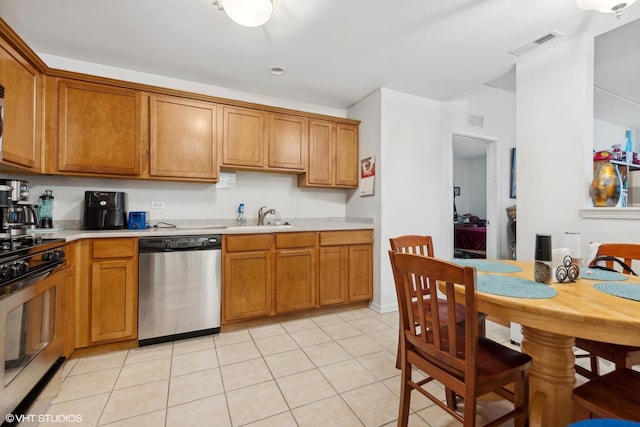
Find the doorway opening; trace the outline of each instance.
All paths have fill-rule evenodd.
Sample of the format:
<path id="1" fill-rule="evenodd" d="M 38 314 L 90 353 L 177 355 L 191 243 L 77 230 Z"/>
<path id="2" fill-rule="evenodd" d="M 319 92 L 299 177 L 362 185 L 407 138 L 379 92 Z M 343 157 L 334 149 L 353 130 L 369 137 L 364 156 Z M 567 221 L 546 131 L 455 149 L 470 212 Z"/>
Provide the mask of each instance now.
<path id="1" fill-rule="evenodd" d="M 498 208 L 497 197 L 496 172 L 497 140 L 487 137 L 453 132 L 452 137 L 453 171 L 453 204 L 452 208 L 453 226 L 453 258 L 497 258 L 497 231 L 492 225 L 498 223 L 496 216 Z"/>

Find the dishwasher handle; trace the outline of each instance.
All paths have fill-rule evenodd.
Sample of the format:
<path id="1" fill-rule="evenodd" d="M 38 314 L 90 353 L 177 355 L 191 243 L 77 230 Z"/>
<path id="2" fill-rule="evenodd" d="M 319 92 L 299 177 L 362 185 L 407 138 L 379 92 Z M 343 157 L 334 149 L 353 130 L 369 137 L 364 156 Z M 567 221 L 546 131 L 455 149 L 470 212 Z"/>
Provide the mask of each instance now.
<path id="1" fill-rule="evenodd" d="M 221 244 L 222 240 L 221 235 L 208 235 L 204 236 L 179 236 L 165 237 L 143 238 L 139 239 L 139 253 L 175 252 L 206 250 L 221 250 Z"/>

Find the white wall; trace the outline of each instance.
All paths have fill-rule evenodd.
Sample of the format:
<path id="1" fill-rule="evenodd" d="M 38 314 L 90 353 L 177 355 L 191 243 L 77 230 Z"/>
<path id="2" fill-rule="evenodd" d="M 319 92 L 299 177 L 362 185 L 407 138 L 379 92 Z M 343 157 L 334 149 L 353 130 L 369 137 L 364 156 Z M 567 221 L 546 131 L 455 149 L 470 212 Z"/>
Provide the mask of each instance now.
<path id="1" fill-rule="evenodd" d="M 620 144 L 622 152 L 624 151 L 626 144 L 626 128 L 616 124 L 598 119 L 594 119 L 594 138 L 593 147 L 596 151 L 605 150 L 611 150 L 613 144 Z M 635 141 L 635 136 L 636 132 L 632 129 L 632 141 Z M 634 149 L 638 145 L 634 143 Z"/>
<path id="2" fill-rule="evenodd" d="M 213 96 L 286 108 L 339 117 L 346 117 L 346 110 L 318 105 L 298 102 L 280 98 L 272 97 L 189 81 L 182 80 L 163 76 L 92 63 L 41 53 L 36 53 L 49 67 L 131 82 L 143 84 Z"/>
<path id="3" fill-rule="evenodd" d="M 361 197 L 357 191 L 350 191 L 347 196 L 348 200 L 345 214 L 350 217 L 357 217 L 374 218 L 374 242 L 373 265 L 374 275 L 372 307 L 381 312 L 380 301 L 382 300 L 381 265 L 389 262 L 387 252 L 388 242 L 381 239 L 380 227 L 381 221 L 381 205 L 382 201 L 381 182 L 384 176 L 382 169 L 386 163 L 381 154 L 381 116 L 382 112 L 381 105 L 382 91 L 378 89 L 367 96 L 348 110 L 348 116 L 354 118 L 362 120 L 359 129 L 359 153 L 361 159 L 373 155 L 376 162 L 375 166 L 376 172 L 374 180 L 374 195 Z M 386 284 L 385 292 L 389 291 Z"/>
<path id="4" fill-rule="evenodd" d="M 474 133 L 495 139 L 499 147 L 497 168 L 501 186 L 500 206 L 502 210 L 514 203 L 509 197 L 510 148 L 514 145 L 515 125 L 515 96 L 508 92 L 483 86 L 466 94 L 467 98 L 445 103 L 381 88 L 349 109 L 349 117 L 361 120 L 360 133 L 360 146 L 361 156 L 376 154 L 376 173 L 375 196 L 361 198 L 352 192 L 348 197 L 347 215 L 373 217 L 375 222 L 374 273 L 374 297 L 372 307 L 382 312 L 397 309 L 394 286 L 388 258 L 389 238 L 405 234 L 432 234 L 436 255 L 446 259 L 453 255 L 453 235 L 451 217 L 453 206 L 453 157 L 451 139 L 452 131 L 460 130 L 469 133 L 464 123 L 467 111 L 483 115 L 486 123 L 484 130 L 473 129 Z M 505 236 L 502 250 L 510 258 Z M 508 222 L 504 214 L 504 229 Z"/>
<path id="5" fill-rule="evenodd" d="M 535 233 L 552 234 L 553 247 L 558 247 L 562 234 L 567 231 L 584 231 L 578 209 L 587 205 L 588 197 L 587 193 L 592 167 L 593 121 L 593 38 L 585 33 L 577 37 L 525 59 L 517 64 L 516 73 L 517 95 L 517 149 L 518 192 L 517 253 L 518 259 L 533 260 Z"/>
<path id="6" fill-rule="evenodd" d="M 459 215 L 463 215 L 469 213 L 482 219 L 486 219 L 487 207 L 486 200 L 487 196 L 486 185 L 487 176 L 486 169 L 486 156 L 472 159 L 462 159 L 454 157 L 453 170 L 453 185 L 461 188 L 460 196 L 456 197 L 456 207 Z"/>
<path id="7" fill-rule="evenodd" d="M 245 203 L 245 212 L 248 220 L 257 220 L 257 210 L 264 205 L 280 210 L 282 218 L 323 217 L 345 217 L 346 191 L 341 189 L 311 189 L 297 188 L 295 175 L 254 172 L 236 172 L 236 189 L 219 189 L 213 184 L 131 180 L 44 176 L 23 176 L 31 184 L 30 203 L 37 203 L 39 196 L 47 189 L 52 189 L 55 200 L 53 216 L 54 220 L 81 220 L 84 192 L 92 190 L 113 191 L 123 191 L 127 193 L 129 211 L 148 211 L 150 215 L 150 223 L 165 219 L 218 219 L 235 218 L 238 203 Z M 165 209 L 150 209 L 151 201 L 165 201 Z"/>
<path id="8" fill-rule="evenodd" d="M 487 170 L 486 166 L 487 162 L 486 156 L 469 160 L 469 167 L 470 175 L 475 178 L 470 180 L 468 187 L 470 191 L 469 198 L 469 212 L 485 220 L 487 216 L 487 192 L 486 188 L 487 174 Z"/>
<path id="9" fill-rule="evenodd" d="M 626 219 L 581 218 L 579 210 L 591 206 L 588 191 L 592 175 L 592 150 L 594 146 L 593 103 L 593 37 L 584 34 L 519 62 L 516 69 L 517 87 L 518 207 L 518 238 L 517 247 L 518 259 L 533 260 L 535 233 L 551 233 L 554 247 L 561 247 L 564 231 L 582 232 L 582 253 L 586 253 L 587 244 L 592 241 L 607 242 L 637 242 L 640 235 L 640 220 Z"/>
<path id="10" fill-rule="evenodd" d="M 367 97 L 349 109 L 349 116 L 361 120 L 361 154 L 376 153 L 376 193 L 374 197 L 360 198 L 351 197 L 346 211 L 351 215 L 359 216 L 365 211 L 375 218 L 375 238 L 374 271 L 378 272 L 374 286 L 374 297 L 371 307 L 383 312 L 397 309 L 395 290 L 388 256 L 389 238 L 397 235 L 422 233 L 433 235 L 435 252 L 446 258 L 452 250 L 451 220 L 452 202 L 452 161 L 451 144 L 447 144 L 449 136 L 445 131 L 448 127 L 443 119 L 439 102 L 382 88 Z"/>
<path id="11" fill-rule="evenodd" d="M 470 179 L 469 160 L 454 157 L 453 162 L 453 186 L 460 187 L 460 196 L 455 197 L 456 208 L 459 215 L 471 212 L 470 203 L 470 193 L 471 191 L 469 183 Z"/>
<path id="12" fill-rule="evenodd" d="M 452 148 L 449 139 L 447 117 L 442 111 L 442 103 L 436 101 L 394 91 L 382 89 L 382 124 L 381 135 L 383 164 L 382 171 L 382 181 L 381 238 L 386 244 L 382 251 L 387 252 L 389 238 L 405 234 L 428 234 L 433 237 L 435 254 L 447 259 L 452 252 L 451 214 L 452 210 Z M 383 287 L 380 304 L 382 309 L 397 305 L 390 266 L 387 260 L 381 270 Z"/>
<path id="13" fill-rule="evenodd" d="M 506 208 L 516 204 L 516 200 L 510 198 L 510 163 L 511 148 L 515 147 L 516 133 L 516 95 L 511 92 L 483 85 L 459 95 L 456 100 L 448 103 L 452 109 L 453 132 L 464 134 L 468 134 L 495 139 L 497 154 L 497 164 L 495 165 L 498 182 L 496 183 L 497 195 L 490 194 L 485 196 L 497 201 L 498 206 L 497 219 L 498 223 L 496 227 L 498 247 L 497 254 L 500 258 L 511 259 L 510 242 L 509 219 L 506 213 Z M 466 121 L 467 113 L 484 117 L 484 128 L 472 128 L 467 126 Z"/>

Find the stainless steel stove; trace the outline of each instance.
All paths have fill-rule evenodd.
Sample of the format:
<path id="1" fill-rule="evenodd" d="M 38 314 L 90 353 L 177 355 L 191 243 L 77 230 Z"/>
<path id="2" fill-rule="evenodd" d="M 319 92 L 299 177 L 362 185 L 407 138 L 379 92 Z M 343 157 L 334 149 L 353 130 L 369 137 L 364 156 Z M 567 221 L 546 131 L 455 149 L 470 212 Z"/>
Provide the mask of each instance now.
<path id="1" fill-rule="evenodd" d="M 40 273 L 50 270 L 66 262 L 64 247 L 65 243 L 64 239 L 44 239 L 38 236 L 29 235 L 8 240 L 0 241 L 0 299 L 9 294 L 18 290 L 15 284 Z"/>
<path id="2" fill-rule="evenodd" d="M 58 368 L 63 360 L 63 340 L 64 329 L 62 309 L 66 279 L 66 256 L 64 248 L 65 243 L 64 239 L 44 239 L 38 236 L 25 235 L 0 241 L 0 332 L 0 370 L 0 415 L 4 419 L 9 414 L 19 415 L 25 413 L 44 385 Z"/>

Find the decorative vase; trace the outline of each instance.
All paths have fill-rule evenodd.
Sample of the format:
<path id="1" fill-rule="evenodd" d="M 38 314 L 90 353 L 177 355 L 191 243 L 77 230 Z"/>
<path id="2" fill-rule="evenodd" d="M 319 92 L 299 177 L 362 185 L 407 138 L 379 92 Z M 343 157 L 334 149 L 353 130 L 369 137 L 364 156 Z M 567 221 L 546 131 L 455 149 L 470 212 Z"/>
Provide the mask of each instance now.
<path id="1" fill-rule="evenodd" d="M 590 189 L 590 193 L 593 204 L 596 207 L 615 207 L 620 199 L 621 193 L 622 179 L 617 165 L 609 164 L 600 165 L 594 176 Z"/>
<path id="2" fill-rule="evenodd" d="M 545 234 L 536 234 L 535 243 L 535 253 L 534 276 L 535 281 L 541 283 L 550 283 L 552 276 L 551 270 L 552 262 L 552 239 L 551 235 Z"/>

